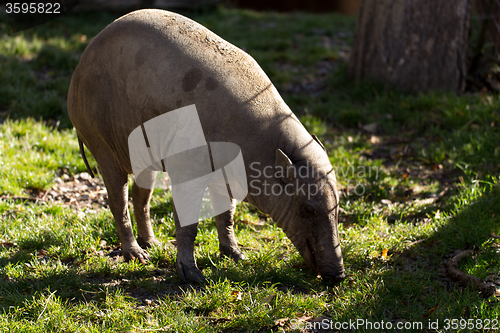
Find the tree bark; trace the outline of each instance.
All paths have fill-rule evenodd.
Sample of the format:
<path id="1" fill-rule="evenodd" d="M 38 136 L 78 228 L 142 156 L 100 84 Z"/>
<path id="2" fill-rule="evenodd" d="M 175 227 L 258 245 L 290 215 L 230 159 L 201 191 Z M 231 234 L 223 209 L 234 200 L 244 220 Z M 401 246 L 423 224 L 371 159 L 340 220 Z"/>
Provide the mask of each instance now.
<path id="1" fill-rule="evenodd" d="M 471 0 L 362 0 L 359 11 L 354 44 L 351 52 L 349 68 L 357 80 L 367 78 L 387 82 L 407 90 L 415 91 L 442 90 L 462 91 L 465 87 L 466 69 L 466 58 L 471 12 Z"/>

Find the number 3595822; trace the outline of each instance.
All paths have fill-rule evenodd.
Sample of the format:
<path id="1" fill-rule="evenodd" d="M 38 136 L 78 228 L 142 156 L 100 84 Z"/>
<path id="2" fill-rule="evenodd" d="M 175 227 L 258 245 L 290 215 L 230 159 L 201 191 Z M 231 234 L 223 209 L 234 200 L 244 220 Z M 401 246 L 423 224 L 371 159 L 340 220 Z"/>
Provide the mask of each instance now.
<path id="1" fill-rule="evenodd" d="M 6 9 L 6 13 L 9 14 L 13 13 L 14 14 L 21 14 L 19 13 L 28 14 L 26 13 L 35 14 L 60 14 L 61 5 L 58 3 L 30 3 L 25 2 L 21 3 L 5 3 Z"/>

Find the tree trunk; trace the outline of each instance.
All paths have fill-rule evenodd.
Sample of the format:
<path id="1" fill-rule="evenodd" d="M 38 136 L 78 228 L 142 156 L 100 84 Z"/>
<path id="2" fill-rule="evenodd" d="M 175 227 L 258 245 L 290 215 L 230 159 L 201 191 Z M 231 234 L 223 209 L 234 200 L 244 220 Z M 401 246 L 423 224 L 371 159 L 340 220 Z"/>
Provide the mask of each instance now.
<path id="1" fill-rule="evenodd" d="M 464 90 L 466 74 L 466 57 L 471 11 L 471 0 L 362 0 L 358 15 L 355 39 L 350 58 L 350 69 L 356 79 L 369 78 L 390 83 L 406 90 L 425 91 L 434 89 L 460 91 Z"/>

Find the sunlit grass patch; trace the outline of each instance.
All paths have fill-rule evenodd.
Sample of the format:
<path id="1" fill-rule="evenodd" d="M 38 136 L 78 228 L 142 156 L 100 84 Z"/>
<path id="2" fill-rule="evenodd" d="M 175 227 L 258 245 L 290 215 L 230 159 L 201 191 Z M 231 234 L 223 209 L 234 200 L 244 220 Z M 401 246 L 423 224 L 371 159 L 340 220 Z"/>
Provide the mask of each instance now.
<path id="1" fill-rule="evenodd" d="M 57 131 L 42 123 L 31 119 L 17 121 L 7 120 L 0 126 L 0 194 L 20 195 L 25 194 L 26 190 L 39 191 L 47 189 L 51 184 L 57 171 L 65 170 L 74 173 L 79 170 L 83 171 L 85 168 L 80 156 L 75 132 L 73 130 Z"/>

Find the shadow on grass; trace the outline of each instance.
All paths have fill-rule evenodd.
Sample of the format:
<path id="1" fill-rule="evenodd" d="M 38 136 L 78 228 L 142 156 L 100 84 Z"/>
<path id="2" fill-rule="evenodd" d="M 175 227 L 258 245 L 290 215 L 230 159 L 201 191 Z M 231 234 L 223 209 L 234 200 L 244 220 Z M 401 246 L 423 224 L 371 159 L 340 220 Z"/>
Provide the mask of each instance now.
<path id="1" fill-rule="evenodd" d="M 82 260 L 70 262 L 64 260 L 60 261 L 47 257 L 38 257 L 28 250 L 20 250 L 8 258 L 1 261 L 0 288 L 2 295 L 0 299 L 0 311 L 7 311 L 12 307 L 23 306 L 25 302 L 51 291 L 65 302 L 72 303 L 105 302 L 107 293 L 119 291 L 125 295 L 134 298 L 140 303 L 146 300 L 157 300 L 166 296 L 177 296 L 193 288 L 199 292 L 204 292 L 207 286 L 187 284 L 180 281 L 174 268 L 170 263 L 166 265 L 161 263 L 156 267 L 135 264 L 126 264 L 116 259 L 109 259 L 102 257 L 87 257 Z M 314 280 L 315 276 L 304 267 L 305 273 L 295 265 L 284 268 L 260 260 L 256 263 L 238 263 L 241 267 L 237 268 L 233 262 L 228 262 L 228 258 L 220 259 L 215 253 L 198 259 L 199 267 L 204 269 L 208 279 L 215 282 L 227 280 L 237 284 L 241 282 L 250 286 L 266 287 L 278 284 L 278 290 L 305 295 L 311 294 L 311 287 L 305 280 Z M 7 268 L 11 271 L 18 270 L 15 277 L 7 277 L 3 272 Z"/>
<path id="2" fill-rule="evenodd" d="M 122 271 L 117 271 L 115 267 L 111 268 L 112 263 L 104 263 L 98 270 L 90 271 L 85 271 L 85 261 L 69 265 L 59 264 L 51 262 L 59 268 L 48 271 L 39 270 L 37 266 L 38 262 L 36 259 L 24 263 L 23 271 L 39 271 L 36 277 L 31 274 L 24 274 L 14 278 L 6 278 L 2 276 L 0 287 L 2 294 L 0 301 L 0 311 L 8 311 L 10 307 L 23 306 L 24 302 L 31 300 L 38 295 L 44 294 L 47 290 L 52 291 L 66 302 L 73 303 L 87 303 L 91 301 L 105 301 L 105 296 L 108 292 L 121 290 L 124 294 L 134 298 L 140 303 L 145 299 L 157 300 L 163 296 L 181 294 L 183 290 L 189 289 L 191 285 L 179 282 L 175 270 L 161 269 L 149 267 L 144 267 L 135 271 L 131 271 L 124 266 Z M 202 285 L 193 287 L 203 289 Z M 30 256 L 26 252 L 23 257 Z"/>
<path id="3" fill-rule="evenodd" d="M 421 322 L 424 327 L 412 330 L 430 332 L 429 321 L 439 320 L 442 330 L 445 318 L 484 318 L 496 318 L 498 301 L 483 298 L 475 288 L 460 285 L 449 278 L 444 265 L 457 250 L 471 249 L 478 253 L 487 252 L 492 263 L 482 263 L 485 275 L 499 274 L 499 267 L 494 264 L 500 261 L 499 251 L 488 251 L 491 241 L 490 233 L 497 233 L 500 229 L 500 186 L 496 184 L 476 200 L 462 205 L 459 212 L 442 225 L 437 226 L 430 237 L 411 243 L 402 252 L 392 253 L 389 248 L 389 260 L 378 258 L 370 260 L 360 257 L 345 257 L 355 281 L 349 289 L 356 288 L 358 292 L 364 294 L 361 309 L 357 303 L 342 313 L 341 318 L 332 313 L 332 318 L 336 321 L 347 321 L 361 318 L 373 322 L 391 322 L 394 326 L 398 322 Z M 359 327 L 357 331 L 371 331 L 365 327 Z M 356 313 L 356 318 L 350 317 L 349 313 Z"/>

